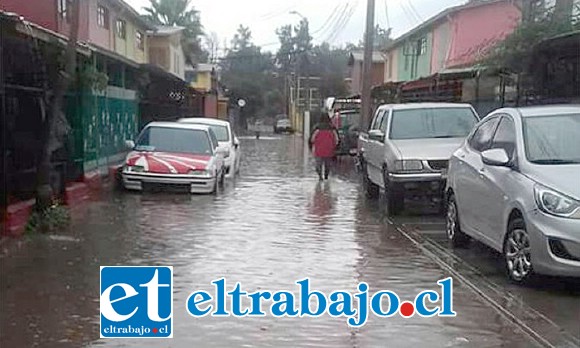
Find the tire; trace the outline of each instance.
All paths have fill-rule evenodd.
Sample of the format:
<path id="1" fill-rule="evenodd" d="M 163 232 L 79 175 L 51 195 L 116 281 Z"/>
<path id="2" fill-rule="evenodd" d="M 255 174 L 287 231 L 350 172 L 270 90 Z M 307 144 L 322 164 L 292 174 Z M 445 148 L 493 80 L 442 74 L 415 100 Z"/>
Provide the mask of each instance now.
<path id="1" fill-rule="evenodd" d="M 366 163 L 362 159 L 361 162 L 361 166 L 363 178 L 363 185 L 367 198 L 374 199 L 378 198 L 380 191 L 380 190 L 379 186 L 375 184 L 369 179 L 367 169 Z"/>
<path id="2" fill-rule="evenodd" d="M 388 172 L 385 167 L 383 170 L 383 178 L 385 186 L 385 191 L 387 198 L 387 207 L 389 214 L 396 215 L 401 213 L 404 209 L 404 190 L 396 186 L 388 180 Z"/>
<path id="3" fill-rule="evenodd" d="M 450 194 L 447 200 L 446 228 L 446 235 L 451 246 L 455 248 L 456 247 L 462 247 L 466 246 L 469 242 L 470 238 L 465 233 L 461 231 L 460 225 L 459 212 L 457 206 L 456 200 L 453 194 Z"/>
<path id="4" fill-rule="evenodd" d="M 533 278 L 534 274 L 531 256 L 531 249 L 529 235 L 527 232 L 524 220 L 521 218 L 515 218 L 508 224 L 508 231 L 504 240 L 503 253 L 505 268 L 509 279 L 516 283 L 521 284 L 529 281 Z"/>

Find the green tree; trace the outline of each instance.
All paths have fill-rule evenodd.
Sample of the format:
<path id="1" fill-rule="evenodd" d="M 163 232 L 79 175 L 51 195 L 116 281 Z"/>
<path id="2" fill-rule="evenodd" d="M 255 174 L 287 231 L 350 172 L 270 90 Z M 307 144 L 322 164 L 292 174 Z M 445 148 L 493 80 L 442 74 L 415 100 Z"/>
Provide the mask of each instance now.
<path id="1" fill-rule="evenodd" d="M 273 107 L 272 102 L 278 100 L 276 93 L 270 93 L 277 88 L 276 83 L 274 61 L 274 57 L 268 52 L 262 52 L 260 47 L 256 46 L 252 41 L 252 35 L 249 28 L 240 25 L 231 42 L 231 48 L 222 60 L 220 64 L 222 71 L 222 81 L 229 91 L 228 94 L 232 101 L 243 99 L 247 101 L 243 116 L 252 116 L 265 115 L 267 111 L 265 109 Z"/>
<path id="2" fill-rule="evenodd" d="M 568 0 L 558 0 L 555 7 L 548 8 L 542 3 L 534 2 L 533 6 L 525 9 L 524 18 L 514 31 L 501 42 L 494 46 L 483 59 L 483 63 L 488 66 L 496 68 L 504 68 L 515 73 L 520 73 L 526 70 L 530 65 L 535 56 L 531 53 L 539 43 L 554 36 L 575 30 L 580 30 L 580 21 L 577 15 L 573 16 L 573 7 L 568 6 Z"/>
<path id="3" fill-rule="evenodd" d="M 150 7 L 144 9 L 146 13 L 144 17 L 152 23 L 156 25 L 175 26 L 185 27 L 183 41 L 184 52 L 189 63 L 194 63 L 207 60 L 207 53 L 202 49 L 201 38 L 204 34 L 200 19 L 199 11 L 191 6 L 191 0 L 150 0 Z"/>

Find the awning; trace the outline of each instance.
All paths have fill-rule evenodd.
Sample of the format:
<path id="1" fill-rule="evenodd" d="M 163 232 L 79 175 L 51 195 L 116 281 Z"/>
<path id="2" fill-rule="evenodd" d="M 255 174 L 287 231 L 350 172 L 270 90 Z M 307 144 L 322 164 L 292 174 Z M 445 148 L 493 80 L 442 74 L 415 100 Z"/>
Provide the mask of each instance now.
<path id="1" fill-rule="evenodd" d="M 181 84 L 186 85 L 186 82 L 184 80 L 173 74 L 156 65 L 152 64 L 141 64 L 140 67 L 145 71 L 158 77 L 175 82 Z"/>

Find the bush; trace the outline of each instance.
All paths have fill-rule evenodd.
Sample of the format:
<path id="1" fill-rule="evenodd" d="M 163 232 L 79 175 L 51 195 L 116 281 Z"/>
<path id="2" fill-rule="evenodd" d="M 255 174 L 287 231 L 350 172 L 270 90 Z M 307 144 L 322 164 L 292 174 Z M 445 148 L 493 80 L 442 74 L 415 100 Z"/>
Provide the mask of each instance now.
<path id="1" fill-rule="evenodd" d="M 54 202 L 48 209 L 40 211 L 36 210 L 32 213 L 27 224 L 26 229 L 26 234 L 43 233 L 50 233 L 67 226 L 70 220 L 69 212 L 67 208 Z"/>

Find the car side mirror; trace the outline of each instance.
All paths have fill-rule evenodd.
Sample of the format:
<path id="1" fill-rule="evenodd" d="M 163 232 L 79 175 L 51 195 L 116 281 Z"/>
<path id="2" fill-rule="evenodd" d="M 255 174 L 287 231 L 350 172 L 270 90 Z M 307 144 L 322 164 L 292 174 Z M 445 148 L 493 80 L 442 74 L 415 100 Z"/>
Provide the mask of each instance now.
<path id="1" fill-rule="evenodd" d="M 128 149 L 132 149 L 131 150 L 135 148 L 135 142 L 132 140 L 127 140 L 125 141 L 125 145 Z"/>
<path id="2" fill-rule="evenodd" d="M 382 142 L 383 142 L 385 138 L 385 134 L 380 130 L 372 130 L 368 133 L 370 141 L 371 140 Z"/>
<path id="3" fill-rule="evenodd" d="M 510 159 L 507 153 L 504 149 L 492 149 L 481 152 L 481 157 L 484 164 L 492 166 L 509 166 Z"/>

